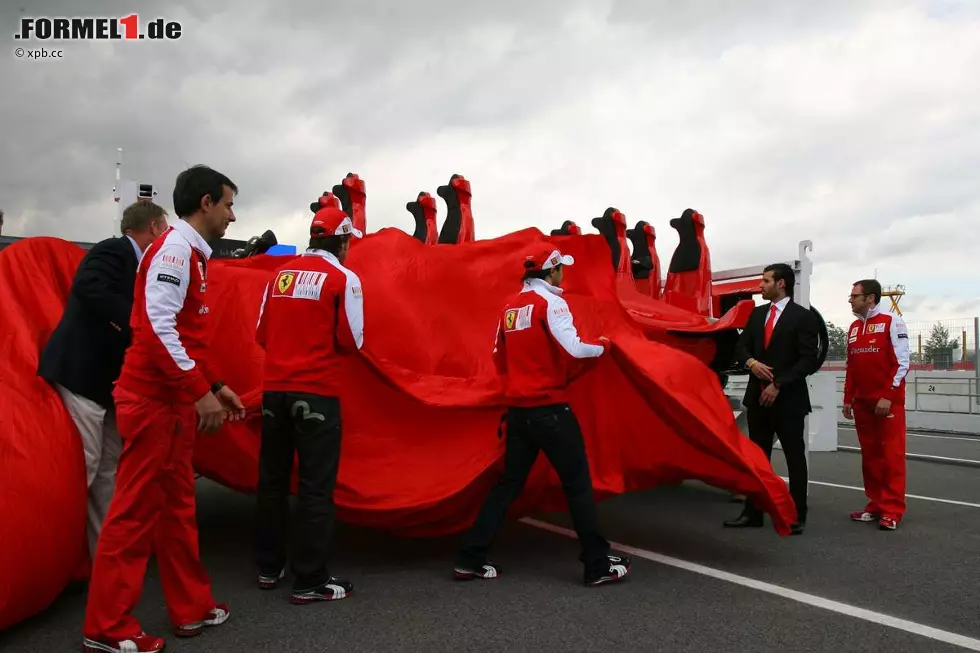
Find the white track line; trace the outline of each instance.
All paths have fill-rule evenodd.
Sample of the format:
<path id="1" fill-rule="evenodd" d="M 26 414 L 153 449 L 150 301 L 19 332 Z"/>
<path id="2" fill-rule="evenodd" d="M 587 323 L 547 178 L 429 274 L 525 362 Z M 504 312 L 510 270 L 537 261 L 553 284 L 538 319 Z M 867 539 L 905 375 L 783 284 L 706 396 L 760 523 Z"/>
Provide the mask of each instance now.
<path id="1" fill-rule="evenodd" d="M 610 543 L 612 548 L 642 558 L 786 598 L 851 617 L 890 627 L 935 640 L 958 646 L 975 651 L 980 651 L 980 640 L 847 604 L 716 569 L 676 558 L 616 543 Z M 575 531 L 531 518 L 522 518 L 521 523 L 572 538 L 577 538 Z"/>
<path id="2" fill-rule="evenodd" d="M 906 451 L 906 458 L 913 460 L 923 460 L 929 462 L 933 461 L 944 462 L 955 464 L 961 464 L 965 463 L 968 466 L 980 466 L 980 461 L 976 460 L 934 455 Z M 852 452 L 861 452 L 861 446 L 839 445 L 837 451 Z"/>
<path id="3" fill-rule="evenodd" d="M 934 497 L 906 494 L 906 498 L 911 498 L 949 504 L 976 508 L 980 508 L 980 504 Z M 859 491 L 863 493 L 864 491 L 863 487 L 844 485 L 810 480 L 809 484 L 818 485 Z M 780 478 L 788 482 L 789 478 L 780 476 Z"/>
<path id="4" fill-rule="evenodd" d="M 932 435 L 910 433 L 906 434 L 911 437 L 915 437 L 933 439 L 952 440 L 969 441 L 975 443 L 980 444 L 980 437 L 952 436 L 946 436 Z"/>
<path id="5" fill-rule="evenodd" d="M 916 433 L 907 433 L 907 436 L 931 439 L 968 441 L 980 444 L 980 436 L 971 437 L 967 436 L 937 435 L 933 435 Z M 839 430 L 857 434 L 856 430 L 852 427 L 839 427 Z"/>

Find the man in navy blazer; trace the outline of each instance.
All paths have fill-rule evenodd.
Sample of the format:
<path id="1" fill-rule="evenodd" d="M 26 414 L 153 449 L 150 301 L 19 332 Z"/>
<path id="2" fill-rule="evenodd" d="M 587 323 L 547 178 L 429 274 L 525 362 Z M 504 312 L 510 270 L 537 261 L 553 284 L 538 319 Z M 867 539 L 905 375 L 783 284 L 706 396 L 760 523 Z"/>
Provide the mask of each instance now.
<path id="1" fill-rule="evenodd" d="M 112 390 L 121 370 L 124 355 L 130 341 L 130 319 L 136 274 L 143 251 L 168 228 L 167 211 L 148 200 L 139 200 L 124 210 L 120 227 L 122 236 L 109 238 L 94 245 L 81 262 L 77 270 L 62 318 L 41 353 L 37 374 L 55 387 L 81 435 L 86 465 L 88 493 L 88 536 L 90 552 L 94 555 L 97 539 L 114 491 L 116 465 L 122 450 L 122 443 L 115 426 Z"/>

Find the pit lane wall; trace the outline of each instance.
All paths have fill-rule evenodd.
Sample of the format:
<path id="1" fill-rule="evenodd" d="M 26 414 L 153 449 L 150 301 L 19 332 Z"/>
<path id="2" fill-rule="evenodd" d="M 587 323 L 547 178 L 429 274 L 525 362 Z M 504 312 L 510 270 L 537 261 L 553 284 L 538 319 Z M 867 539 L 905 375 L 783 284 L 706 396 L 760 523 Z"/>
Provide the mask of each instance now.
<path id="1" fill-rule="evenodd" d="M 907 426 L 910 431 L 930 431 L 955 433 L 980 436 L 980 398 L 975 370 L 912 370 L 906 378 L 906 398 Z M 853 423 L 844 419 L 842 415 L 844 371 L 826 368 L 809 378 L 810 393 L 814 411 L 809 420 L 810 451 L 831 451 L 837 449 L 837 426 L 853 427 Z M 726 390 L 743 430 L 747 432 L 744 423 L 744 415 L 739 415 L 742 408 L 740 404 L 749 376 L 731 376 Z"/>
<path id="2" fill-rule="evenodd" d="M 838 413 L 840 409 L 836 389 L 836 378 L 834 372 L 819 372 L 808 378 L 808 384 L 811 404 L 813 411 L 807 421 L 809 451 L 836 451 L 838 446 Z M 732 405 L 738 425 L 744 433 L 748 433 L 742 401 L 748 383 L 756 378 L 745 375 L 731 375 L 724 390 Z M 774 448 L 780 448 L 778 441 Z"/>
<path id="3" fill-rule="evenodd" d="M 909 430 L 951 432 L 980 436 L 980 399 L 975 371 L 971 369 L 958 370 L 911 370 L 906 379 L 906 396 L 907 426 Z M 821 374 L 835 375 L 836 399 L 838 407 L 843 405 L 844 371 L 822 371 Z"/>

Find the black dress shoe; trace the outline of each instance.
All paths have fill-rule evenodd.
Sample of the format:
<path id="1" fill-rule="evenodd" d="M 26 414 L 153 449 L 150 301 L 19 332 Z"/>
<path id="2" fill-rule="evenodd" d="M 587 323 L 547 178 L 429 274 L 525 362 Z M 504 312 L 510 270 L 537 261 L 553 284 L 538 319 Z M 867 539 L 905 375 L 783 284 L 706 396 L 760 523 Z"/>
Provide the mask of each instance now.
<path id="1" fill-rule="evenodd" d="M 805 526 L 805 522 L 799 522 L 791 524 L 791 535 L 799 535 L 803 534 Z"/>
<path id="2" fill-rule="evenodd" d="M 758 528 L 764 525 L 762 517 L 751 517 L 743 514 L 736 519 L 724 522 L 724 527 L 729 528 L 748 528 L 746 527 Z"/>

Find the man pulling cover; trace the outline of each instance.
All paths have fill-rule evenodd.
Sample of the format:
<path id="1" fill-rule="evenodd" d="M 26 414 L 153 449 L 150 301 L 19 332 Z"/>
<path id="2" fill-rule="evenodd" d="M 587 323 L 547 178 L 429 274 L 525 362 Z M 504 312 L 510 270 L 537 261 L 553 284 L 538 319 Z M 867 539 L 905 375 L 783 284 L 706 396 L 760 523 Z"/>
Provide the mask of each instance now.
<path id="1" fill-rule="evenodd" d="M 503 476 L 488 496 L 457 557 L 454 573 L 458 580 L 495 579 L 501 570 L 486 559 L 487 551 L 511 503 L 518 498 L 540 450 L 544 452 L 560 477 L 582 548 L 585 584 L 592 586 L 622 580 L 632 567 L 630 558 L 609 555 L 609 543 L 599 533 L 588 460 L 579 424 L 568 403 L 567 386 L 610 348 L 610 340 L 601 336 L 598 344 L 585 343 L 579 338 L 568 304 L 562 297 L 563 268 L 574 263 L 573 258 L 546 244 L 524 261 L 524 287 L 503 308 L 497 331 L 494 360 L 505 385 L 508 407 L 506 418 L 506 458 Z"/>
<path id="2" fill-rule="evenodd" d="M 164 650 L 164 639 L 145 633 L 132 613 L 140 601 L 145 573 L 152 552 L 155 556 L 168 614 L 176 636 L 197 637 L 205 628 L 225 623 L 231 614 L 228 605 L 215 602 L 210 581 L 199 554 L 193 461 L 196 434 L 216 432 L 226 419 L 244 419 L 245 410 L 238 396 L 219 379 L 207 359 L 209 320 L 206 267 L 212 251 L 207 242 L 221 238 L 235 218 L 232 206 L 237 187 L 223 174 L 204 166 L 195 166 L 178 175 L 173 194 L 174 207 L 179 219 L 148 247 L 138 268 L 131 321 L 132 337 L 115 390 L 118 430 L 124 444 L 117 471 L 116 489 L 98 542 L 91 577 L 84 627 L 84 648 L 87 653 L 146 653 Z"/>
<path id="3" fill-rule="evenodd" d="M 266 351 L 263 405 L 263 419 L 257 495 L 257 545 L 258 586 L 271 590 L 285 574 L 285 542 L 290 486 L 294 457 L 298 453 L 300 524 L 291 562 L 294 575 L 292 602 L 296 604 L 342 599 L 354 591 L 351 583 L 329 575 L 328 554 L 334 523 L 334 494 L 340 460 L 341 438 L 341 409 L 339 394 L 345 380 L 340 375 L 340 354 L 357 354 L 363 343 L 363 298 L 359 277 L 343 265 L 353 237 L 362 237 L 346 213 L 323 198 L 311 224 L 309 247 L 304 254 L 277 269 L 263 297 L 256 340 Z"/>

